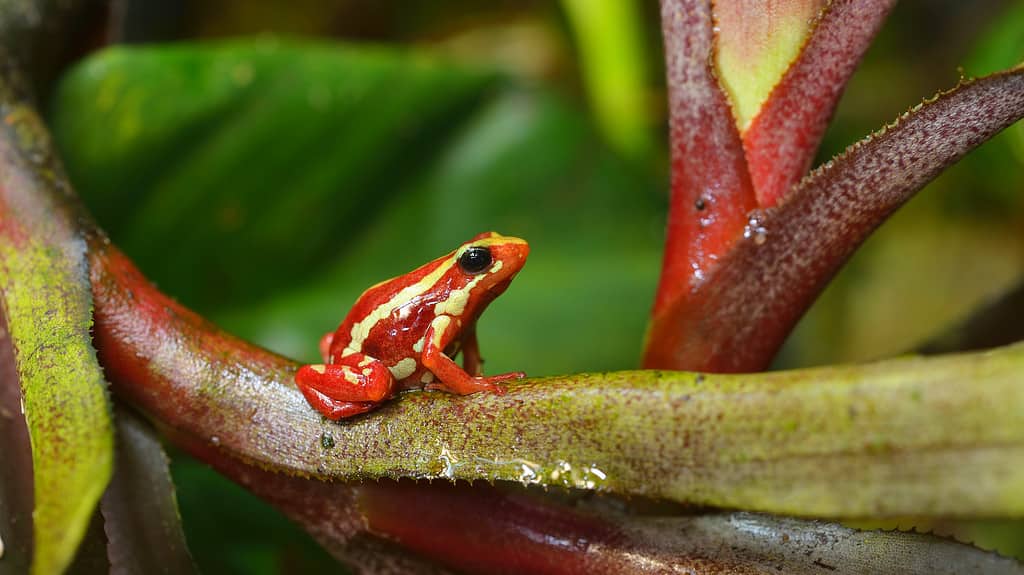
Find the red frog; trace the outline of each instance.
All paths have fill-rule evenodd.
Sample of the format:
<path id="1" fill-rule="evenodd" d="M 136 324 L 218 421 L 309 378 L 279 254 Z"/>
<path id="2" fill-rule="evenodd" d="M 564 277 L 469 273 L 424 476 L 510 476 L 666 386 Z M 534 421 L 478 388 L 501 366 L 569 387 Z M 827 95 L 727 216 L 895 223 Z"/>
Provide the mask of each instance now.
<path id="1" fill-rule="evenodd" d="M 530 248 L 524 240 L 489 232 L 478 235 L 455 250 L 406 274 L 374 285 L 362 294 L 336 331 L 326 334 L 319 343 L 325 364 L 305 365 L 296 374 L 296 383 L 310 404 L 326 417 L 335 420 L 369 411 L 401 390 L 419 388 L 465 394 L 485 391 L 501 395 L 505 392 L 498 382 L 526 377 L 520 372 L 484 377 L 475 328 L 477 320 L 488 304 L 504 291 L 525 263 Z M 451 359 L 461 352 L 464 356 L 462 369 Z"/>

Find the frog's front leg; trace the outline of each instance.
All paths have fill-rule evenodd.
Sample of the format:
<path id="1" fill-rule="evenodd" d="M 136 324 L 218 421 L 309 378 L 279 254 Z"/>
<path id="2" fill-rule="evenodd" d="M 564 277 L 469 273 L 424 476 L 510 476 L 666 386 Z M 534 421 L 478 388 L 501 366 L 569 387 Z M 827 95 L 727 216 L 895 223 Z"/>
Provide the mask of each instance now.
<path id="1" fill-rule="evenodd" d="M 434 319 L 425 336 L 425 342 L 421 357 L 421 363 L 437 377 L 438 381 L 426 386 L 426 390 L 441 390 L 463 395 L 483 391 L 504 395 L 505 391 L 497 382 L 526 377 L 524 373 L 516 372 L 487 377 L 472 375 L 460 367 L 449 357 L 443 351 L 452 340 L 458 337 L 462 327 L 459 319 L 444 314 Z"/>
<path id="2" fill-rule="evenodd" d="M 336 364 L 305 365 L 296 373 L 295 380 L 300 390 L 310 403 L 327 418 L 340 419 L 368 411 L 393 394 L 395 381 L 391 373 L 384 364 L 359 352 L 350 352 L 343 355 Z"/>

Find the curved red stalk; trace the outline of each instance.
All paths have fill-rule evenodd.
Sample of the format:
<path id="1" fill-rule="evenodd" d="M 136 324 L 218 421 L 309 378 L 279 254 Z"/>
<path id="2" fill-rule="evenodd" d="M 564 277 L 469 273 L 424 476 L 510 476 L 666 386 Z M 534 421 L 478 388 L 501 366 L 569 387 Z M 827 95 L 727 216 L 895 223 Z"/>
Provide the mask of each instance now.
<path id="1" fill-rule="evenodd" d="M 657 546 L 631 539 L 606 518 L 573 510 L 569 506 L 485 484 L 418 483 L 410 480 L 350 484 L 321 482 L 262 470 L 221 454 L 207 442 L 192 439 L 169 430 L 169 436 L 185 449 L 272 504 L 303 527 L 338 559 L 372 573 L 400 564 L 402 572 L 436 572 L 429 566 L 443 565 L 465 573 L 541 573 L 553 575 L 579 573 L 656 573 L 662 562 L 650 561 L 645 569 L 643 559 L 658 556 Z M 677 554 L 666 559 L 681 565 L 704 562 Z M 384 553 L 377 539 L 397 543 Z"/>
<path id="2" fill-rule="evenodd" d="M 720 372 L 757 371 L 766 367 L 791 329 L 833 275 L 865 238 L 904 202 L 959 158 L 1024 116 L 1024 67 L 964 84 L 905 115 L 895 125 L 851 147 L 844 154 L 811 174 L 777 206 L 758 215 L 756 225 L 722 260 L 713 277 L 693 296 L 655 314 L 649 334 L 653 344 L 647 348 L 643 364 L 649 367 L 697 369 Z"/>
<path id="3" fill-rule="evenodd" d="M 672 168 L 672 187 L 662 273 L 654 306 L 655 314 L 701 284 L 711 271 L 717 259 L 740 237 L 748 212 L 757 206 L 747 170 L 742 146 L 728 102 L 711 69 L 713 41 L 710 1 L 704 0 L 663 0 L 661 4 L 669 95 Z"/>
<path id="4" fill-rule="evenodd" d="M 101 361 L 116 393 L 142 407 L 159 422 L 174 422 L 175 427 L 162 430 L 178 444 L 271 503 L 300 524 L 339 558 L 350 560 L 361 553 L 358 542 L 350 545 L 348 541 L 365 532 L 400 543 L 434 562 L 481 573 L 518 572 L 573 573 L 600 567 L 597 572 L 621 572 L 624 564 L 608 561 L 621 548 L 613 524 L 582 516 L 568 508 L 532 499 L 510 499 L 492 488 L 388 482 L 359 485 L 323 482 L 259 469 L 235 459 L 209 441 L 221 434 L 229 444 L 232 422 L 205 403 L 197 401 L 178 382 L 212 377 L 240 383 L 239 369 L 255 375 L 249 384 L 261 386 L 259 374 L 278 373 L 293 363 L 224 333 L 154 288 L 121 252 L 99 235 L 90 238 L 91 277 L 95 296 L 95 341 Z M 377 551 L 375 561 L 411 561 Z M 211 374 L 209 359 L 220 357 L 224 362 Z M 266 376 L 261 383 L 277 385 L 277 378 Z M 267 452 L 267 457 L 282 463 L 288 460 Z M 600 554 L 588 548 L 591 543 L 604 551 Z M 180 357 L 175 361 L 160 360 L 169 356 Z"/>
<path id="5" fill-rule="evenodd" d="M 743 136 L 743 145 L 759 207 L 773 207 L 807 172 L 846 83 L 897 0 L 834 0 L 824 11 L 799 55 L 776 86 Z"/>
<path id="6" fill-rule="evenodd" d="M 369 529 L 393 539 L 406 548 L 463 572 L 482 573 L 601 573 L 648 572 L 624 560 L 621 550 L 632 548 L 644 555 L 651 555 L 652 549 L 637 549 L 637 544 L 628 540 L 617 527 L 600 518 L 577 512 L 563 506 L 544 502 L 525 493 L 514 493 L 480 483 L 471 487 L 445 484 L 424 486 L 408 481 L 362 485 L 356 489 L 360 507 L 366 514 Z"/>

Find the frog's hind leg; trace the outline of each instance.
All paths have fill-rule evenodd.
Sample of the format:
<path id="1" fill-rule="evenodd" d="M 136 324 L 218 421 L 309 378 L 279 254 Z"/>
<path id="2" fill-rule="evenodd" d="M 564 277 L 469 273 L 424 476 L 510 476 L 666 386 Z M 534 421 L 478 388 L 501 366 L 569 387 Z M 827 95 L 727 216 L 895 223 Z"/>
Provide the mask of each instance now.
<path id="1" fill-rule="evenodd" d="M 342 363 L 309 365 L 304 366 L 296 373 L 295 380 L 298 387 L 310 403 L 326 416 L 333 419 L 364 412 L 390 397 L 394 393 L 395 382 L 391 372 L 382 363 L 362 354 L 354 353 L 342 357 Z M 350 404 L 360 405 L 366 404 L 366 407 L 355 407 Z"/>
<path id="2" fill-rule="evenodd" d="M 313 388 L 300 385 L 300 389 L 307 400 L 313 407 L 325 417 L 332 420 L 336 420 L 364 413 L 373 409 L 379 405 L 379 403 L 373 402 L 349 402 L 334 400 Z"/>

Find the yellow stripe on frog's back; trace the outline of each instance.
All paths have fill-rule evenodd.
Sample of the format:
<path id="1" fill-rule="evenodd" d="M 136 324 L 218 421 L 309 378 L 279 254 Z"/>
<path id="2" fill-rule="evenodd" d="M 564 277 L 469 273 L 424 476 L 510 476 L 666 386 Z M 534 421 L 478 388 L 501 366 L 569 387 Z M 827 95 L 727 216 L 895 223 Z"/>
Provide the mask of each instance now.
<path id="1" fill-rule="evenodd" d="M 414 298 L 428 291 L 451 269 L 455 262 L 454 258 L 449 258 L 414 284 L 409 285 L 400 290 L 375 308 L 361 320 L 353 324 L 350 333 L 350 342 L 347 346 L 358 351 L 362 351 L 362 345 L 375 325 L 385 318 L 389 317 L 395 310 L 404 305 Z"/>

